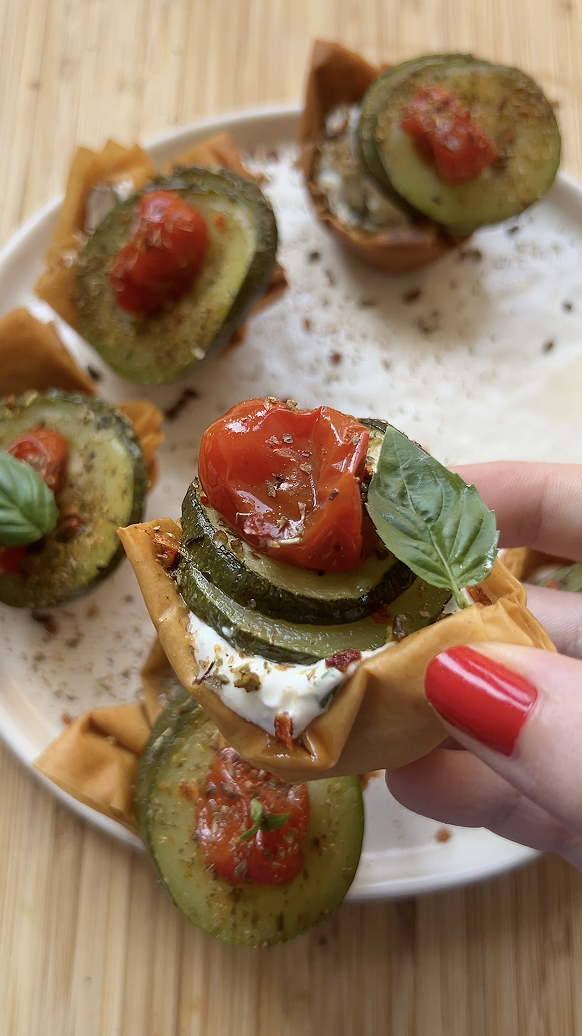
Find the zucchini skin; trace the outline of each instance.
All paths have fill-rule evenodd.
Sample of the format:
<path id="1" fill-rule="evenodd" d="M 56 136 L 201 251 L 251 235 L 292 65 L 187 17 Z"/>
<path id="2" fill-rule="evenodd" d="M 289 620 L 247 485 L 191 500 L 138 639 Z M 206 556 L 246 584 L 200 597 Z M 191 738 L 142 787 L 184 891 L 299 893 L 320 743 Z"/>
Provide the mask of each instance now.
<path id="1" fill-rule="evenodd" d="M 130 199 L 117 205 L 99 226 L 79 255 L 76 262 L 74 300 L 82 334 L 116 372 L 134 382 L 145 384 L 167 384 L 186 376 L 208 357 L 216 354 L 228 343 L 255 303 L 266 291 L 275 265 L 278 236 L 273 209 L 257 185 L 233 172 L 225 170 L 218 172 L 194 167 L 175 169 L 169 177 L 158 177 Z M 151 317 L 133 317 L 118 305 L 109 282 L 109 270 L 130 233 L 137 204 L 142 194 L 160 189 L 177 193 L 183 200 L 199 207 L 208 201 L 211 212 L 220 212 L 221 203 L 229 214 L 240 213 L 236 226 L 242 237 L 248 232 L 253 238 L 253 245 L 231 285 L 228 280 L 231 263 L 227 257 L 226 244 L 209 224 L 212 245 L 201 272 L 181 299 L 165 306 L 161 312 Z"/>
<path id="2" fill-rule="evenodd" d="M 551 588 L 574 593 L 582 593 L 582 564 L 578 563 L 574 563 L 549 572 L 535 580 L 535 585 L 544 586 L 548 586 Z"/>
<path id="3" fill-rule="evenodd" d="M 87 501 L 88 514 L 95 513 L 104 494 L 100 475 L 90 477 L 95 458 L 90 447 L 86 455 L 76 452 L 74 436 L 67 427 L 67 423 L 93 435 L 98 446 L 100 436 L 110 435 L 114 444 L 111 462 L 113 472 L 119 462 L 119 452 L 126 463 L 131 483 L 123 487 L 123 501 L 119 507 L 120 522 L 111 529 L 107 547 L 104 539 L 95 539 L 91 522 L 72 542 L 59 542 L 58 527 L 34 548 L 27 560 L 29 572 L 27 579 L 15 574 L 0 575 L 0 601 L 11 606 L 33 609 L 58 606 L 85 594 L 114 572 L 125 555 L 116 533 L 118 525 L 141 521 L 144 512 L 148 480 L 147 468 L 139 443 L 129 419 L 112 405 L 98 399 L 52 390 L 46 393 L 31 392 L 21 397 L 0 401 L 0 449 L 6 448 L 16 436 L 43 422 L 64 434 L 69 448 L 69 468 L 81 465 L 83 484 L 89 495 L 77 497 L 74 476 L 68 477 L 57 501 L 64 510 L 71 498 L 83 517 L 83 501 Z M 97 556 L 95 561 L 90 561 L 95 551 Z"/>
<path id="4" fill-rule="evenodd" d="M 269 946 L 296 937 L 320 921 L 342 902 L 354 877 L 361 853 L 364 825 L 363 801 L 359 778 L 334 778 L 310 783 L 311 819 L 304 843 L 305 867 L 301 874 L 286 884 L 273 886 L 250 883 L 234 886 L 216 877 L 208 868 L 201 849 L 193 836 L 196 824 L 195 803 L 178 790 L 187 783 L 195 788 L 209 770 L 215 754 L 225 745 L 217 729 L 186 691 L 180 688 L 173 696 L 154 727 L 140 763 L 135 796 L 135 811 L 140 833 L 158 874 L 177 907 L 195 924 L 217 939 L 246 946 Z"/>
<path id="5" fill-rule="evenodd" d="M 412 73 L 430 66 L 436 66 L 456 60 L 473 61 L 473 56 L 469 54 L 435 54 L 408 60 L 393 66 L 373 81 L 362 99 L 360 115 L 357 132 L 357 143 L 360 162 L 364 171 L 387 197 L 402 209 L 418 219 L 423 217 L 393 187 L 379 155 L 375 138 L 377 119 L 390 92 Z"/>
<path id="6" fill-rule="evenodd" d="M 234 602 L 230 596 L 208 581 L 203 573 L 192 566 L 178 574 L 178 588 L 193 613 L 240 651 L 276 662 L 294 664 L 307 664 L 333 655 L 351 647 L 362 651 L 380 648 L 386 641 L 386 624 L 367 618 L 351 623 L 321 625 L 300 623 L 279 619 L 271 619 L 252 609 Z"/>
<path id="7" fill-rule="evenodd" d="M 382 109 L 377 113 L 374 131 L 376 151 L 392 188 L 409 204 L 429 218 L 457 233 L 469 233 L 481 226 L 494 224 L 517 215 L 545 195 L 554 180 L 559 165 L 561 149 L 560 133 L 552 107 L 535 82 L 518 69 L 456 55 L 436 65 L 429 64 L 411 71 L 382 95 Z M 450 89 L 460 102 L 466 105 L 498 150 L 500 160 L 463 184 L 447 184 L 438 175 L 432 164 L 420 157 L 412 140 L 400 128 L 401 115 L 419 89 L 435 85 Z"/>
<path id="8" fill-rule="evenodd" d="M 183 504 L 181 559 L 176 574 L 178 588 L 188 608 L 240 652 L 282 664 L 309 664 L 351 648 L 367 652 L 436 621 L 450 597 L 450 592 L 431 587 L 417 577 L 401 562 L 396 563 L 367 593 L 341 601 L 314 600 L 250 572 L 234 550 L 221 543 L 222 537 L 230 544 L 228 526 L 224 525 L 219 541 L 199 499 L 200 485 L 196 479 L 189 488 Z M 380 419 L 366 418 L 361 421 L 370 430 L 365 469 L 369 475 L 374 469 L 388 424 Z M 292 567 L 267 559 L 277 577 Z M 247 545 L 240 545 L 242 554 Z"/>
<path id="9" fill-rule="evenodd" d="M 376 581 L 361 593 L 327 598 L 321 594 L 326 577 L 309 573 L 309 584 L 323 583 L 318 597 L 316 587 L 311 595 L 285 588 L 300 579 L 297 569 L 270 558 L 266 559 L 265 570 L 276 582 L 250 568 L 245 558 L 251 550 L 223 523 L 217 526 L 215 513 L 205 508 L 200 499 L 201 489 L 198 480 L 193 480 L 182 505 L 182 552 L 180 564 L 182 593 L 191 608 L 195 603 L 186 597 L 189 581 L 184 575 L 184 570 L 192 565 L 238 604 L 250 606 L 252 600 L 257 611 L 271 618 L 322 624 L 355 622 L 371 614 L 381 606 L 390 603 L 413 582 L 414 576 L 402 562 L 395 562 L 387 568 L 388 560 L 383 566 L 379 560 L 376 565 L 379 574 Z M 341 573 L 354 579 L 360 570 L 350 573 Z"/>

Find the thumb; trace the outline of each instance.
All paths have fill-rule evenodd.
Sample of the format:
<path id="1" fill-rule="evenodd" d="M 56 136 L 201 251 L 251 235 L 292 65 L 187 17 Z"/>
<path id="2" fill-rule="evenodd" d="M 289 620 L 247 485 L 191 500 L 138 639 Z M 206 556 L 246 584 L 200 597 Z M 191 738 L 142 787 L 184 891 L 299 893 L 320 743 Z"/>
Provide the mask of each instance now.
<path id="1" fill-rule="evenodd" d="M 470 647 L 456 647 L 443 652 L 430 661 L 425 677 L 425 689 L 429 701 L 454 737 L 523 794 L 571 829 L 582 833 L 582 662 L 546 651 L 499 643 L 480 643 Z"/>

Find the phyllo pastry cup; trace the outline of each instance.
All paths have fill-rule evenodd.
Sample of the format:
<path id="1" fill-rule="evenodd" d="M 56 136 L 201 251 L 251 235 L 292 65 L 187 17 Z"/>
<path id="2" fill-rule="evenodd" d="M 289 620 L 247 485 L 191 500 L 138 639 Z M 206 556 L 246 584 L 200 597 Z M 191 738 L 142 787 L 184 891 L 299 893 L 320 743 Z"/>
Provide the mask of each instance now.
<path id="1" fill-rule="evenodd" d="M 146 152 L 137 144 L 127 148 L 109 140 L 101 152 L 94 152 L 86 148 L 79 148 L 72 162 L 53 242 L 46 256 L 46 265 L 35 286 L 35 294 L 50 305 L 70 326 L 79 332 L 79 320 L 73 300 L 75 281 L 75 261 L 95 226 L 100 204 L 99 195 L 109 191 L 122 192 L 118 197 L 128 197 L 141 189 L 156 176 L 156 169 Z M 164 167 L 163 173 L 169 174 L 175 167 L 195 166 L 203 168 L 228 169 L 250 180 L 252 176 L 245 168 L 232 138 L 227 133 L 220 133 L 190 148 Z M 254 312 L 275 301 L 286 288 L 286 280 L 282 267 L 276 263 L 266 292 L 255 305 Z M 233 341 L 240 341 L 244 336 L 244 324 L 234 334 Z"/>
<path id="2" fill-rule="evenodd" d="M 331 210 L 328 198 L 317 175 L 320 151 L 326 135 L 326 120 L 330 112 L 341 106 L 357 106 L 370 85 L 381 71 L 339 44 L 317 40 L 314 44 L 299 132 L 300 162 L 304 177 L 317 217 L 349 252 L 365 263 L 387 274 L 403 274 L 424 266 L 439 258 L 465 239 L 448 232 L 437 224 L 414 212 L 402 202 L 403 210 L 393 224 L 377 230 L 347 223 Z"/>
<path id="3" fill-rule="evenodd" d="M 155 535 L 161 531 L 180 538 L 180 526 L 169 518 L 120 529 L 120 535 L 164 651 L 181 685 L 189 691 L 213 720 L 224 736 L 249 762 L 291 782 L 398 767 L 424 755 L 440 743 L 447 734 L 424 695 L 424 673 L 431 658 L 449 647 L 486 641 L 500 641 L 553 650 L 552 642 L 538 621 L 527 611 L 525 590 L 498 559 L 489 577 L 471 592 L 476 603 L 377 651 L 358 664 L 354 672 L 341 684 L 327 710 L 320 715 L 287 747 L 281 740 L 233 712 L 206 682 L 195 661 L 191 616 L 171 576 L 156 558 Z"/>

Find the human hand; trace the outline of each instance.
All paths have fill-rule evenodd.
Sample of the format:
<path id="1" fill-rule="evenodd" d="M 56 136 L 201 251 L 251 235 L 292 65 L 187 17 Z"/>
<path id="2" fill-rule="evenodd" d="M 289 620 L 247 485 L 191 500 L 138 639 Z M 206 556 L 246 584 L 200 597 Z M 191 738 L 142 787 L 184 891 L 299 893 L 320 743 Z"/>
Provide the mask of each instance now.
<path id="1" fill-rule="evenodd" d="M 533 848 L 556 852 L 582 869 L 582 595 L 532 586 L 528 591 L 528 606 L 545 627 L 560 654 L 507 644 L 483 643 L 443 652 L 430 662 L 424 683 L 427 696 L 453 738 L 419 760 L 386 774 L 387 786 L 396 799 L 412 810 L 445 823 L 484 828 Z M 496 511 L 502 547 L 525 546 L 582 562 L 582 466 L 506 462 L 466 466 L 456 469 L 467 482 L 475 483 L 487 505 Z"/>

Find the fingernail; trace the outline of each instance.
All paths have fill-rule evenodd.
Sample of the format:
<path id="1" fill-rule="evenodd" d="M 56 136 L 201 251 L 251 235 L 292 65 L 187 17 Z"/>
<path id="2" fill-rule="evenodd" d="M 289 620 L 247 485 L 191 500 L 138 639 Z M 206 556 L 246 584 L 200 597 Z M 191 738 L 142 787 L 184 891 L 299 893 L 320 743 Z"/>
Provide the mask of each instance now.
<path id="1" fill-rule="evenodd" d="M 510 756 L 529 712 L 537 698 L 536 688 L 523 678 L 492 659 L 462 645 L 443 652 L 430 661 L 425 674 L 425 689 L 428 700 L 444 719 L 459 730 L 503 755 Z"/>

